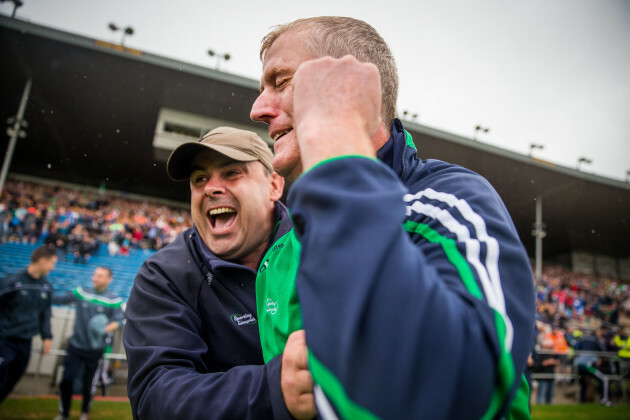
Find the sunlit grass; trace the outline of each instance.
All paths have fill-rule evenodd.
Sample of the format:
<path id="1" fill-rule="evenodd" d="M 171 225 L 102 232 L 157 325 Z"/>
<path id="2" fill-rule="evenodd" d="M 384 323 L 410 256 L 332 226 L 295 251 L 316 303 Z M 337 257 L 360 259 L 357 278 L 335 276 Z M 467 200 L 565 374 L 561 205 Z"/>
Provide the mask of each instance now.
<path id="1" fill-rule="evenodd" d="M 58 413 L 58 399 L 54 398 L 20 397 L 22 398 L 9 398 L 0 404 L 0 419 L 7 420 L 37 420 L 41 419 L 50 420 L 54 418 Z M 131 420 L 132 416 L 129 401 L 94 401 L 93 405 L 90 412 L 90 420 Z M 75 419 L 79 417 L 81 400 L 73 400 L 72 404 L 71 417 Z"/>

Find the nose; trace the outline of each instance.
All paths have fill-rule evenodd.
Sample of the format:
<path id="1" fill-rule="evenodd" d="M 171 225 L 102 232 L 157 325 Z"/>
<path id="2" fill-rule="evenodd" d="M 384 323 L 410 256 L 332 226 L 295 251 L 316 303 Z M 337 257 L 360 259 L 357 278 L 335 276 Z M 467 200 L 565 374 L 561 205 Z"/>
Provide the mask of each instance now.
<path id="1" fill-rule="evenodd" d="M 225 187 L 221 183 L 217 176 L 213 175 L 206 183 L 204 186 L 204 195 L 209 198 L 219 196 L 226 193 Z"/>
<path id="2" fill-rule="evenodd" d="M 263 90 L 255 101 L 252 107 L 250 114 L 250 118 L 254 121 L 262 122 L 269 124 L 272 119 L 278 116 L 278 111 L 277 100 L 272 97 L 272 95 L 265 90 Z"/>

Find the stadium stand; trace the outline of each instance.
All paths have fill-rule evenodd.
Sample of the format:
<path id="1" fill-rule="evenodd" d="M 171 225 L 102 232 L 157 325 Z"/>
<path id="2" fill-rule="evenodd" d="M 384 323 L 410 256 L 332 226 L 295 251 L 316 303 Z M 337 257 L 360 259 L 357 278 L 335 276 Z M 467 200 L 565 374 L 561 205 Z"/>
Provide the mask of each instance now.
<path id="1" fill-rule="evenodd" d="M 110 267 L 114 274 L 113 290 L 126 301 L 136 273 L 146 258 L 173 238 L 190 224 L 187 210 L 172 208 L 145 200 L 140 201 L 88 189 L 54 186 L 44 181 L 38 182 L 9 179 L 0 200 L 0 276 L 3 277 L 22 269 L 28 264 L 31 250 L 45 242 L 58 247 L 59 260 L 56 268 L 49 276 L 55 292 L 69 291 L 79 285 L 90 286 L 93 270 L 100 265 Z M 56 235 L 53 241 L 48 241 L 54 230 Z"/>
<path id="2" fill-rule="evenodd" d="M 87 263 L 76 263 L 72 260 L 59 261 L 49 277 L 55 293 L 62 292 L 69 292 L 77 286 L 92 287 L 92 276 L 96 267 L 103 266 L 111 268 L 114 274 L 114 280 L 109 288 L 127 301 L 135 275 L 145 259 L 149 257 L 155 251 L 151 250 L 135 249 L 130 251 L 128 256 L 122 256 L 118 255 L 112 256 L 108 254 L 107 250 L 101 247 Z M 35 244 L 11 243 L 0 244 L 0 277 L 4 277 L 23 269 L 28 265 L 31 252 L 43 242 L 39 241 Z"/>

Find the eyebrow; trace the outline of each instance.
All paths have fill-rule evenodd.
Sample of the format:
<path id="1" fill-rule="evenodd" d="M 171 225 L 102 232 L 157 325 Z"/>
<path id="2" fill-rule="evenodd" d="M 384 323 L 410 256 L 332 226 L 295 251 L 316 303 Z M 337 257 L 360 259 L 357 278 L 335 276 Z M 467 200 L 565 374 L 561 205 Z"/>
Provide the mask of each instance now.
<path id="1" fill-rule="evenodd" d="M 267 74 L 263 74 L 262 80 L 259 89 L 259 93 L 262 93 L 263 89 L 263 85 L 265 82 L 271 84 L 273 80 L 277 78 L 279 76 L 290 73 L 291 71 L 289 68 L 285 67 L 274 67 L 274 68 L 270 70 Z"/>
<path id="2" fill-rule="evenodd" d="M 221 169 L 234 165 L 241 167 L 247 168 L 247 161 L 228 160 L 224 162 L 217 165 L 215 169 Z M 191 176 L 194 171 L 206 171 L 206 167 L 205 167 L 198 165 L 191 165 L 190 172 Z"/>

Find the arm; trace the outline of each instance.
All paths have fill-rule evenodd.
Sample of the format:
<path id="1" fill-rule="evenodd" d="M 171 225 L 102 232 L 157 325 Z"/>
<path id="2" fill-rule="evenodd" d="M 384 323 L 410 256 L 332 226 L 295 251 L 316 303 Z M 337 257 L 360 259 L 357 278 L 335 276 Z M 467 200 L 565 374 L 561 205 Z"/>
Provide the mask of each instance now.
<path id="1" fill-rule="evenodd" d="M 11 281 L 11 276 L 3 278 L 0 278 L 0 304 L 4 305 L 10 298 L 10 293 L 14 292 L 15 290 Z"/>
<path id="2" fill-rule="evenodd" d="M 57 305 L 67 305 L 71 304 L 76 303 L 76 297 L 74 293 L 72 292 L 65 292 L 60 294 L 52 295 L 52 304 Z"/>
<path id="3" fill-rule="evenodd" d="M 43 341 L 43 354 L 47 354 L 50 350 L 52 344 L 51 339 L 52 339 L 51 318 L 51 297 L 52 293 L 49 285 L 48 288 L 48 296 L 40 313 L 39 321 L 40 329 L 40 334 Z"/>
<path id="4" fill-rule="evenodd" d="M 385 166 L 361 157 L 331 162 L 315 168 L 294 184 L 291 197 L 296 225 L 301 227 L 302 256 L 297 281 L 307 342 L 316 361 L 308 360 L 315 382 L 322 384 L 322 376 L 333 382 L 339 381 L 352 400 L 381 416 L 430 413 L 430 417 L 466 417 L 466 413 L 452 412 L 460 407 L 473 417 L 481 417 L 488 408 L 496 388 L 502 387 L 505 399 L 523 372 L 530 348 L 533 319 L 533 290 L 528 263 L 515 233 L 501 243 L 497 272 L 502 290 L 484 289 L 481 276 L 490 277 L 484 258 L 486 244 L 470 239 L 471 246 L 481 246 L 482 256 L 478 267 L 467 258 L 466 242 L 459 242 L 455 236 L 438 227 L 437 222 L 412 215 L 405 226 L 419 231 L 410 238 L 403 228 L 405 211 L 400 183 Z M 488 220 L 488 230 L 495 236 L 503 223 L 498 212 Z M 502 300 L 509 313 L 502 313 L 499 305 L 491 306 L 489 299 Z M 397 386 L 385 387 L 376 385 L 392 383 L 393 377 Z M 511 370 L 502 377 L 499 366 Z M 439 382 L 435 393 L 426 391 Z M 427 407 L 444 410 L 427 412 Z M 389 411 L 392 407 L 406 412 Z"/>
<path id="5" fill-rule="evenodd" d="M 302 66 L 295 75 L 294 99 L 300 147 L 304 168 L 312 168 L 294 183 L 289 198 L 302 250 L 297 282 L 307 340 L 310 350 L 309 365 L 315 382 L 343 418 L 364 414 L 385 417 L 469 418 L 494 417 L 504 410 L 520 381 L 530 349 L 534 310 L 534 291 L 528 259 L 507 213 L 495 191 L 482 178 L 463 170 L 433 177 L 431 187 L 436 191 L 449 191 L 445 196 L 422 190 L 407 191 L 389 167 L 369 159 L 353 158 L 321 162 L 336 155 L 335 143 L 346 144 L 337 156 L 354 154 L 346 148 L 351 143 L 364 144 L 370 130 L 354 128 L 331 139 L 326 132 L 329 126 L 344 126 L 344 121 L 328 120 L 323 124 L 309 121 L 310 103 L 323 104 L 328 101 L 298 101 L 298 95 L 307 93 L 298 88 L 306 78 L 325 74 L 313 60 L 314 75 Z M 350 80 L 331 88 L 328 81 L 336 79 L 328 74 L 308 94 L 343 94 L 351 85 Z M 377 109 L 364 110 L 365 100 L 355 115 L 345 115 L 351 122 L 362 112 L 371 120 L 379 120 Z M 346 97 L 328 100 L 352 111 L 355 101 Z M 365 155 L 360 146 L 355 154 Z"/>
<path id="6" fill-rule="evenodd" d="M 248 365 L 232 367 L 224 371 L 213 365 L 212 355 L 206 354 L 208 349 L 203 337 L 209 326 L 204 324 L 198 313 L 184 300 L 177 289 L 155 265 L 145 263 L 136 277 L 126 310 L 127 322 L 124 334 L 124 341 L 129 367 L 128 391 L 134 418 L 165 419 L 177 418 L 198 419 L 211 417 L 220 418 L 289 418 L 280 389 L 280 357 L 273 358 L 267 365 Z"/>
<path id="7" fill-rule="evenodd" d="M 122 305 L 113 308 L 112 315 L 110 318 L 110 323 L 105 327 L 105 331 L 108 333 L 115 331 L 121 327 L 124 317 L 124 313 L 122 309 Z"/>

